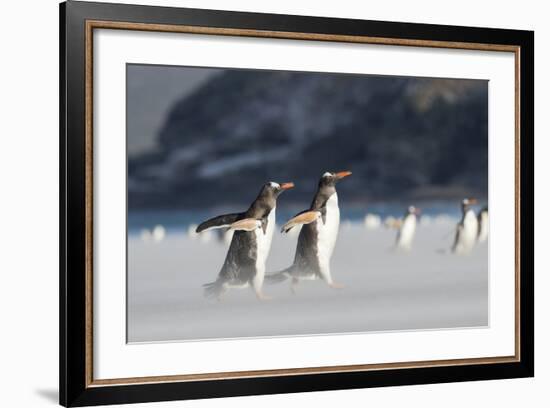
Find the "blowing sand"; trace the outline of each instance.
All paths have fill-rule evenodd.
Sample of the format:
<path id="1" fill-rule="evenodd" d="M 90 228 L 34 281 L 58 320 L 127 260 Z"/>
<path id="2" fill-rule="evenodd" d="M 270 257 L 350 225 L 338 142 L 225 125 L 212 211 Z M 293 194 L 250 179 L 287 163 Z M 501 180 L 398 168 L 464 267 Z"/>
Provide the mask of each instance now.
<path id="1" fill-rule="evenodd" d="M 203 298 L 202 284 L 215 280 L 226 254 L 227 245 L 215 239 L 206 242 L 186 236 L 185 232 L 169 234 L 160 242 L 144 241 L 138 236 L 130 235 L 128 245 L 128 342 L 172 341 L 263 336 L 282 336 L 375 331 L 458 328 L 488 325 L 488 244 L 478 244 L 469 256 L 457 256 L 449 253 L 452 237 L 453 224 L 449 222 L 418 227 L 411 253 L 396 253 L 391 250 L 396 232 L 382 228 L 370 230 L 359 224 L 342 223 L 332 262 L 332 274 L 335 281 L 344 285 L 344 289 L 331 289 L 321 281 L 300 282 L 295 295 L 291 294 L 288 282 L 275 285 L 264 285 L 264 293 L 274 298 L 260 303 L 251 289 L 229 290 L 221 303 Z M 289 266 L 293 259 L 297 238 L 275 232 L 272 248 L 267 264 L 268 271 L 275 271 Z"/>

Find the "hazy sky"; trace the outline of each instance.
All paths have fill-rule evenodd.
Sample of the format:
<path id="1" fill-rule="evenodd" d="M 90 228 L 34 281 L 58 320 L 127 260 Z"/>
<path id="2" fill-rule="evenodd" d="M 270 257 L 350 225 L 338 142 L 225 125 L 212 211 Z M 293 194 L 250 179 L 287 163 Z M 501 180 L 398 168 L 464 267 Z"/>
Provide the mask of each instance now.
<path id="1" fill-rule="evenodd" d="M 133 119 L 127 123 L 128 145 L 128 155 L 134 155 L 154 146 L 158 133 L 171 107 L 176 101 L 192 92 L 211 77 L 222 70 L 203 68 L 189 68 L 183 69 L 177 66 L 168 66 L 127 64 L 127 115 Z M 147 94 L 147 98 L 142 97 Z"/>

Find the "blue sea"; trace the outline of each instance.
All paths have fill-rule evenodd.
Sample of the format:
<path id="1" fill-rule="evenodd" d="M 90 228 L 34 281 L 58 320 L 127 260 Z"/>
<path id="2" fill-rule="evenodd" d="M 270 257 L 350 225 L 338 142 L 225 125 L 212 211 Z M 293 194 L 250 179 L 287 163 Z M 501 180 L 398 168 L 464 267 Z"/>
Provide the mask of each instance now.
<path id="1" fill-rule="evenodd" d="M 199 223 L 214 216 L 231 211 L 203 210 L 148 210 L 133 210 L 128 212 L 128 231 L 130 235 L 139 233 L 144 229 L 150 229 L 157 225 L 162 225 L 168 233 L 181 232 L 186 230 L 190 225 Z M 364 207 L 349 207 L 341 206 L 341 221 L 362 222 L 366 214 L 376 214 L 383 218 L 390 216 L 401 217 L 408 206 L 400 203 L 374 203 Z M 423 216 L 434 217 L 440 215 L 446 215 L 458 219 L 461 214 L 459 202 L 437 202 L 418 204 Z M 281 208 L 277 207 L 277 218 L 280 224 L 293 216 L 300 210 L 295 208 Z"/>

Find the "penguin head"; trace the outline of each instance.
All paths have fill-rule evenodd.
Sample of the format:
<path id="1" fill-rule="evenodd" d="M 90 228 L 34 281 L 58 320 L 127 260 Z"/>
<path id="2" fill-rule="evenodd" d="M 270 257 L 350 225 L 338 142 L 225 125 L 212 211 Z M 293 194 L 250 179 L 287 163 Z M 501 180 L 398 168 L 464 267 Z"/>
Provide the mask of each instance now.
<path id="1" fill-rule="evenodd" d="M 330 172 L 325 172 L 320 178 L 318 186 L 318 190 L 313 200 L 311 207 L 314 208 L 321 208 L 334 193 L 336 193 L 336 183 L 340 180 L 352 174 L 350 171 L 342 171 L 334 173 Z"/>
<path id="2" fill-rule="evenodd" d="M 334 188 L 337 182 L 346 177 L 351 175 L 353 173 L 349 171 L 342 171 L 334 173 L 330 172 L 325 172 L 322 176 L 319 182 L 319 188 L 327 187 L 330 188 Z"/>
<path id="3" fill-rule="evenodd" d="M 407 210 L 407 214 L 416 215 L 414 216 L 419 216 L 421 212 L 421 210 L 420 209 L 416 207 L 411 205 L 412 206 L 409 206 Z"/>
<path id="4" fill-rule="evenodd" d="M 276 200 L 281 193 L 285 191 L 294 187 L 294 183 L 290 182 L 283 183 L 269 182 L 263 185 L 257 200 L 261 201 L 265 203 L 267 207 L 271 208 L 275 207 Z"/>
<path id="5" fill-rule="evenodd" d="M 461 203 L 463 213 L 464 213 L 469 210 L 471 205 L 477 204 L 477 199 L 473 198 L 464 198 Z"/>

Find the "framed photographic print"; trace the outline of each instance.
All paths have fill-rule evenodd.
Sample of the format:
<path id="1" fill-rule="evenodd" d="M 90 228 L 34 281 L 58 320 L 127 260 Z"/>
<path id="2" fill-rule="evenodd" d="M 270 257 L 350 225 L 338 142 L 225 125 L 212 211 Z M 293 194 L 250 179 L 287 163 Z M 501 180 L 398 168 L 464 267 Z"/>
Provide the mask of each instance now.
<path id="1" fill-rule="evenodd" d="M 78 406 L 522 377 L 534 376 L 533 279 L 533 154 L 534 33 L 522 31 L 67 1 L 60 6 L 60 149 L 61 219 L 60 266 L 60 404 Z"/>

